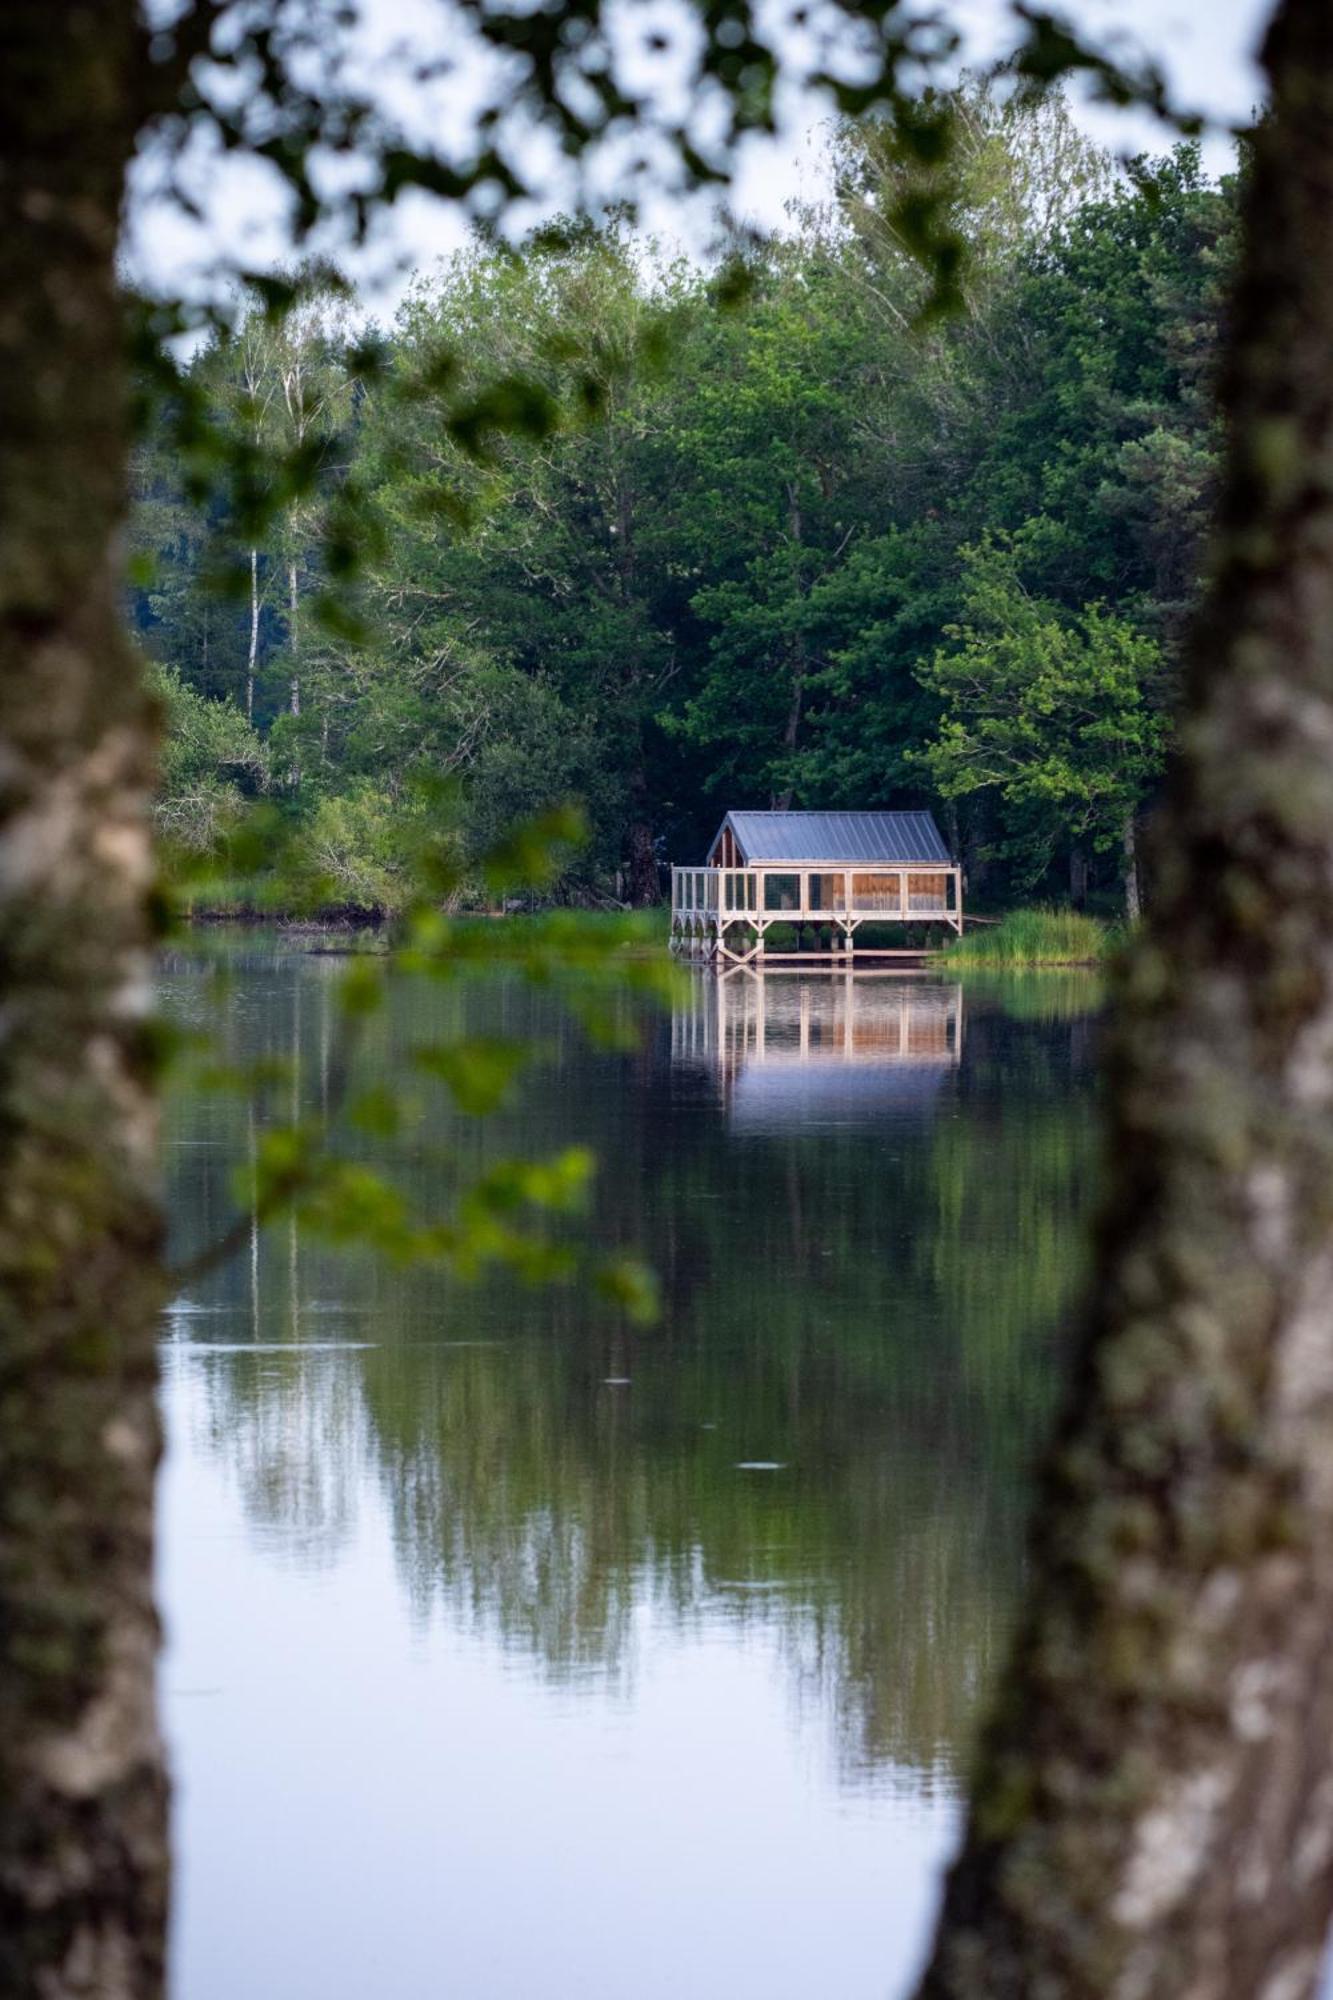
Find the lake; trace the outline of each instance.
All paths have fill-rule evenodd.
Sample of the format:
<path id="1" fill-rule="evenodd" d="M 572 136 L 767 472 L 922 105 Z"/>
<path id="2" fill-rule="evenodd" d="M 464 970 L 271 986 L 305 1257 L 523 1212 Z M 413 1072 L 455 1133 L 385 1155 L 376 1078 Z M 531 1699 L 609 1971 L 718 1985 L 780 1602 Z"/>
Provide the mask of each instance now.
<path id="1" fill-rule="evenodd" d="M 964 986 L 933 978 L 823 973 L 718 980 L 700 973 L 667 1010 L 623 1000 L 641 1028 L 635 1047 L 598 1046 L 549 994 L 510 978 L 405 987 L 369 1029 L 359 1082 L 392 1079 L 417 1038 L 444 1030 L 532 1038 L 541 1051 L 514 1107 L 476 1121 L 428 1097 L 409 1129 L 354 1139 L 436 1221 L 452 1211 L 461 1172 L 586 1141 L 600 1164 L 587 1230 L 608 1249 L 639 1250 L 657 1269 L 664 1313 L 645 1331 L 580 1284 L 536 1289 L 504 1274 L 474 1284 L 329 1248 L 281 1221 L 178 1300 L 165 1323 L 161 1589 L 169 1641 L 161 1680 L 175 1774 L 178 1895 L 172 1950 L 175 2000 L 356 2000 L 446 1995 L 465 2000 L 882 2000 L 907 1993 L 926 1944 L 980 1701 L 1001 1657 L 1021 1579 L 1031 1464 L 1058 1397 L 1095 1175 L 1095 987 L 1078 977 Z M 313 1116 L 338 1088 L 338 958 L 245 939 L 228 949 L 225 986 L 189 955 L 165 961 L 165 1003 L 239 1062 L 283 1057 L 292 1071 L 268 1086 L 279 1108 Z M 254 1087 L 175 1092 L 166 1132 L 173 1233 L 182 1252 L 224 1231 L 263 1123 Z"/>

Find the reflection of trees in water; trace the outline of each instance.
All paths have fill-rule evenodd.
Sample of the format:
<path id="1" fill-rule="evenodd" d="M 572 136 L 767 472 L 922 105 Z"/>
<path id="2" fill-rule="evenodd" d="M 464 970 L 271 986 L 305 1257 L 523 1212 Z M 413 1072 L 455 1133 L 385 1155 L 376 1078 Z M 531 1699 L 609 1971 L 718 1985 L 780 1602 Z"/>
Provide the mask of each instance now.
<path id="1" fill-rule="evenodd" d="M 834 1715 L 848 1770 L 888 1758 L 929 1770 L 950 1768 L 1005 1629 L 1016 1566 L 1017 1513 L 1005 1463 L 963 1437 L 974 1418 L 860 1379 L 853 1391 L 813 1366 L 760 1383 L 750 1371 L 728 1384 L 720 1371 L 640 1358 L 632 1392 L 600 1386 L 600 1354 L 550 1344 L 449 1354 L 382 1349 L 364 1358 L 363 1378 L 402 1570 L 419 1609 L 440 1608 L 450 1623 L 495 1634 L 560 1681 L 595 1672 L 619 1680 L 634 1670 L 631 1613 L 647 1600 L 679 1629 L 710 1619 L 776 1632 L 804 1703 Z M 786 1469 L 772 1474 L 737 1470 L 758 1435 Z M 771 1423 L 757 1419 L 756 1403 L 784 1403 Z"/>
<path id="2" fill-rule="evenodd" d="M 207 1356 L 211 1448 L 235 1468 L 249 1517 L 331 1560 L 346 1540 L 358 1484 L 373 1477 L 386 1496 L 399 1571 L 416 1614 L 491 1635 L 558 1681 L 627 1685 L 635 1669 L 639 1610 L 682 1630 L 719 1621 L 776 1637 L 800 1706 L 832 1717 L 847 1775 L 892 1759 L 939 1775 L 951 1771 L 1004 1637 L 1021 1561 L 1026 1469 L 1053 1397 L 1052 1333 L 1076 1277 L 1077 1222 L 1088 1202 L 1089 1118 L 1068 1024 L 1015 1023 L 982 1005 L 970 1015 L 965 1061 L 930 1109 L 883 1130 L 770 1131 L 737 1146 L 706 1095 L 681 1106 L 660 1030 L 631 1058 L 573 1052 L 529 1084 L 522 1126 L 472 1128 L 475 1151 L 589 1138 L 605 1159 L 597 1228 L 608 1242 L 643 1242 L 662 1272 L 668 1314 L 658 1331 L 633 1337 L 579 1294 L 529 1294 L 498 1282 L 469 1294 L 429 1274 L 333 1264 L 317 1247 L 300 1245 L 294 1270 L 280 1231 L 263 1247 L 254 1320 L 243 1267 L 217 1281 L 252 1331 L 306 1342 L 336 1329 L 315 1311 L 322 1299 L 360 1309 L 336 1330 L 378 1343 L 359 1354 Z M 220 1137 L 216 1152 L 187 1152 L 182 1198 L 201 1200 L 244 1131 L 243 1107 L 213 1108 L 189 1129 Z M 267 1004 L 250 991 L 252 1027 L 275 1043 L 292 998 L 278 977 Z M 436 1170 L 423 1153 L 401 1164 L 425 1202 Z M 516 1028 L 537 1026 L 532 999 L 506 996 Z M 782 1472 L 739 1472 L 742 1460 L 781 1461 Z"/>
<path id="3" fill-rule="evenodd" d="M 175 1362 L 203 1373 L 204 1394 L 196 1404 L 190 1446 L 220 1462 L 236 1488 L 246 1518 L 259 1529 L 278 1528 L 266 1546 L 301 1570 L 334 1567 L 355 1533 L 358 1496 L 367 1476 L 367 1416 L 360 1377 L 345 1353 L 321 1351 L 199 1353 L 188 1348 Z M 226 1338 L 222 1319 L 203 1338 Z"/>

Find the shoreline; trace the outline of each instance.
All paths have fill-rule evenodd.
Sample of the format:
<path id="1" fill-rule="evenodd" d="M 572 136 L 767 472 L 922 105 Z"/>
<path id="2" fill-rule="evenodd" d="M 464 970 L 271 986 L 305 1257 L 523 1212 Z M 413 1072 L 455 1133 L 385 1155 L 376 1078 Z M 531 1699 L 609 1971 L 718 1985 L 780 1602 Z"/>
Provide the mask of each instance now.
<path id="1" fill-rule="evenodd" d="M 385 910 L 333 908 L 311 914 L 249 905 L 230 908 L 211 907 L 178 912 L 175 921 L 179 934 L 233 929 L 259 932 L 297 944 L 304 942 L 355 952 L 362 940 L 366 949 L 383 946 L 397 916 Z M 1022 957 L 963 948 L 956 942 L 940 947 L 921 947 L 918 970 L 959 976 L 1034 973 L 1100 973 L 1106 968 L 1106 952 L 1052 953 Z M 468 911 L 451 914 L 450 923 L 463 928 L 512 921 L 523 927 L 563 916 L 610 925 L 667 916 L 664 905 L 649 911 L 613 911 L 553 905 L 546 909 L 527 911 Z M 622 948 L 641 954 L 659 949 L 657 939 L 626 939 Z M 782 970 L 801 971 L 801 953 L 787 955 Z M 827 964 L 811 952 L 811 967 Z M 666 949 L 665 932 L 660 947 Z"/>

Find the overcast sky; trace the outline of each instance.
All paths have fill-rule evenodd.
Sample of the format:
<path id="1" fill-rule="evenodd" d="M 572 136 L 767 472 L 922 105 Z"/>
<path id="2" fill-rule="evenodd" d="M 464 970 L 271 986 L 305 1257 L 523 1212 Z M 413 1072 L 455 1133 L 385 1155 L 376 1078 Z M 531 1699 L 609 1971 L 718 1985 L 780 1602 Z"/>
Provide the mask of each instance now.
<path id="1" fill-rule="evenodd" d="M 1065 15 L 1109 49 L 1144 50 L 1165 66 L 1181 106 L 1201 109 L 1223 126 L 1245 121 L 1261 99 L 1262 81 L 1255 56 L 1273 0 L 1066 0 Z M 736 204 L 747 216 L 773 227 L 781 223 L 784 201 L 799 190 L 811 163 L 810 135 L 815 113 L 780 146 L 758 150 L 741 175 Z M 1081 124 L 1102 143 L 1126 155 L 1168 147 L 1174 136 L 1150 116 L 1091 104 L 1086 98 L 1073 100 Z M 965 32 L 965 59 L 979 65 L 1003 53 L 1013 39 L 1013 20 L 1008 0 L 954 0 L 949 11 Z M 1207 142 L 1208 163 L 1218 171 L 1230 161 L 1229 143 L 1220 134 Z"/>
<path id="2" fill-rule="evenodd" d="M 1068 16 L 1110 49 L 1144 49 L 1165 66 L 1179 102 L 1225 124 L 1246 120 L 1262 93 L 1254 56 L 1272 0 L 1068 0 Z M 208 214 L 207 226 L 190 225 L 150 198 L 151 163 L 144 164 L 131 210 L 130 263 L 135 275 L 173 287 L 182 281 L 182 273 L 217 258 L 269 263 L 281 260 L 284 248 L 282 224 L 263 170 L 205 166 L 198 191 Z M 788 102 L 785 128 L 777 139 L 748 143 L 735 176 L 733 207 L 742 220 L 780 229 L 790 199 L 818 194 L 822 107 L 807 96 Z M 382 221 L 371 247 L 351 267 L 377 314 L 389 315 L 414 269 L 429 266 L 464 240 L 467 224 L 444 204 L 411 196 Z M 368 61 L 382 59 L 387 78 L 402 46 L 417 54 L 438 48 L 447 13 L 437 0 L 362 0 Z M 1014 32 L 1008 0 L 951 0 L 950 14 L 964 32 L 964 60 L 978 66 L 1002 52 Z M 1146 114 L 1118 112 L 1074 98 L 1075 115 L 1096 139 L 1125 154 L 1163 148 L 1172 138 Z M 673 246 L 699 251 L 709 232 L 704 208 L 660 199 L 645 206 L 645 225 Z M 466 73 L 438 91 L 430 106 L 414 106 L 399 94 L 394 105 L 422 136 L 465 121 Z M 1220 170 L 1229 158 L 1228 143 L 1219 132 L 1206 145 L 1210 165 Z"/>

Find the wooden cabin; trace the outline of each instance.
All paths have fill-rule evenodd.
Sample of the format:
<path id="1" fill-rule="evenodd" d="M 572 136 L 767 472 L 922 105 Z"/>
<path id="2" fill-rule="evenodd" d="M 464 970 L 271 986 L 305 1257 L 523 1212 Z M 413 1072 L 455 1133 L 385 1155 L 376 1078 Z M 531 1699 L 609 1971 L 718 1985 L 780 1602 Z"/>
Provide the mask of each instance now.
<path id="1" fill-rule="evenodd" d="M 963 925 L 961 869 L 950 854 L 931 814 L 924 812 L 841 812 L 739 811 L 727 813 L 701 868 L 672 867 L 671 946 L 675 951 L 732 966 L 809 958 L 900 957 L 903 949 L 882 945 L 866 950 L 857 939 L 865 925 L 941 924 L 961 933 Z M 779 950 L 766 945 L 767 934 L 778 926 L 787 927 Z"/>

